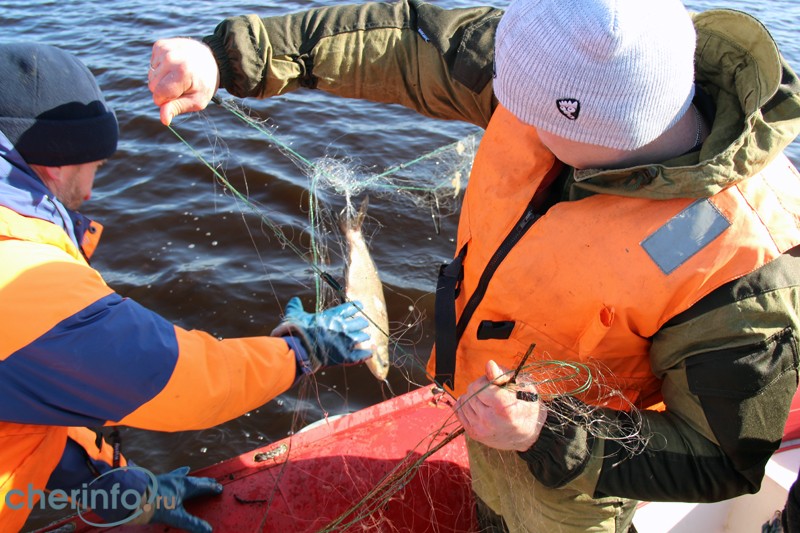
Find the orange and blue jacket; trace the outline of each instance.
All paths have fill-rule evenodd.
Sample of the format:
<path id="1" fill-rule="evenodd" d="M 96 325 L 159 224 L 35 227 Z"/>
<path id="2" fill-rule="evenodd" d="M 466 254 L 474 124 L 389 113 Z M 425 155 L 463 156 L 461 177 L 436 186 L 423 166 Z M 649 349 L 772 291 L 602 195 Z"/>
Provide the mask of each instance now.
<path id="1" fill-rule="evenodd" d="M 173 431 L 207 428 L 226 421 L 264 404 L 294 384 L 298 369 L 294 352 L 286 340 L 269 336 L 220 340 L 205 332 L 182 329 L 132 300 L 118 295 L 88 263 L 102 228 L 80 214 L 67 209 L 50 192 L 0 132 L 0 325 L 0 390 L 4 396 L 0 406 L 0 525 L 4 531 L 21 529 L 30 511 L 18 501 L 21 493 L 68 484 L 79 486 L 87 478 L 109 470 L 109 450 L 86 428 L 118 424 L 152 430 Z M 126 475 L 126 484 L 140 487 L 144 480 Z"/>

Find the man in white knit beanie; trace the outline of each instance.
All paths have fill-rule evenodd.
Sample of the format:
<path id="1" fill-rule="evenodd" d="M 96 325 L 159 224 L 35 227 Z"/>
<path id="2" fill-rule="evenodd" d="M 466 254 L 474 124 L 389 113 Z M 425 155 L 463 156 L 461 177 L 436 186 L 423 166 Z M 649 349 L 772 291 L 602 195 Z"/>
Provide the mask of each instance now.
<path id="1" fill-rule="evenodd" d="M 494 90 L 499 101 L 520 120 L 537 128 L 544 142 L 562 160 L 579 168 L 621 166 L 663 159 L 675 150 L 698 145 L 704 132 L 702 117 L 693 109 L 695 32 L 688 13 L 679 0 L 614 0 L 566 2 L 558 0 L 516 0 L 509 5 L 497 28 Z"/>
<path id="2" fill-rule="evenodd" d="M 485 129 L 463 201 L 454 260 L 441 269 L 436 290 L 436 346 L 426 369 L 436 383 L 459 399 L 454 410 L 465 430 L 480 531 L 627 532 L 639 501 L 714 502 L 758 491 L 770 456 L 779 448 L 797 386 L 800 337 L 800 177 L 782 151 L 800 133 L 800 82 L 761 22 L 740 11 L 718 10 L 689 14 L 679 0 L 513 0 L 505 11 L 487 7 L 447 9 L 419 0 L 333 5 L 302 13 L 268 17 L 249 15 L 225 19 L 202 42 L 172 38 L 154 43 L 149 86 L 166 125 L 178 114 L 204 109 L 219 86 L 238 97 L 266 98 L 302 88 L 322 90 L 335 95 L 404 105 L 428 117 L 469 122 Z M 470 507 L 452 509 L 454 517 L 474 516 Z M 642 523 L 641 531 L 662 529 L 664 524 Z M 432 475 L 428 482 L 463 489 Z"/>

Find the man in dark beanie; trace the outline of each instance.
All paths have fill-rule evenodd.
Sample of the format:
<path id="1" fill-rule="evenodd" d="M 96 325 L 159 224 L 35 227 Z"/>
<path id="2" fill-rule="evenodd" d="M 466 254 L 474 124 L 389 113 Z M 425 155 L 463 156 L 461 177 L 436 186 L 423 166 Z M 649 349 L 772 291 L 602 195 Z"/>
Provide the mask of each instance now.
<path id="1" fill-rule="evenodd" d="M 45 46 L 32 46 L 28 43 L 5 45 L 0 60 L 0 75 L 3 79 L 3 92 L 0 98 L 0 129 L 28 164 L 55 167 L 93 162 L 106 159 L 116 151 L 118 136 L 118 125 L 113 111 L 107 104 L 91 72 L 79 61 L 61 49 Z"/>
<path id="2" fill-rule="evenodd" d="M 182 329 L 109 288 L 88 262 L 99 238 L 101 227 L 75 210 L 90 197 L 96 170 L 117 150 L 118 124 L 90 71 L 73 55 L 52 46 L 27 43 L 0 45 L 0 325 L 0 527 L 4 532 L 21 529 L 34 505 L 62 509 L 68 500 L 80 514 L 89 506 L 108 523 L 161 523 L 194 532 L 211 532 L 211 525 L 185 511 L 182 500 L 223 491 L 215 479 L 188 477 L 188 467 L 157 476 L 129 462 L 89 428 L 117 424 L 162 431 L 183 431 L 215 426 L 261 406 L 293 385 L 298 378 L 325 366 L 360 362 L 371 354 L 355 346 L 368 340 L 366 319 L 358 314 L 356 301 L 313 314 L 304 312 L 298 298 L 291 299 L 275 336 L 220 340 L 202 331 Z"/>

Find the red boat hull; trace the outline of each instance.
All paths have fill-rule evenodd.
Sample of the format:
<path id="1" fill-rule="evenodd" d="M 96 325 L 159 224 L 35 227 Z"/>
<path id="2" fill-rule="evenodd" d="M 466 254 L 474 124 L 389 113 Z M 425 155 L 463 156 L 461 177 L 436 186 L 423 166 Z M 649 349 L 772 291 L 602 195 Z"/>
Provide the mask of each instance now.
<path id="1" fill-rule="evenodd" d="M 193 473 L 215 478 L 225 486 L 222 496 L 187 502 L 187 510 L 209 522 L 218 532 L 290 531 L 294 532 L 343 531 L 428 531 L 460 533 L 475 531 L 474 501 L 471 494 L 467 455 L 463 435 L 453 438 L 459 427 L 448 404 L 435 402 L 431 387 L 425 387 L 393 399 L 328 422 L 268 446 Z M 79 532 L 110 531 L 106 528 L 92 528 L 76 516 L 53 527 Z M 136 531 L 165 532 L 164 526 L 150 526 Z M 428 457 L 427 451 L 442 446 Z M 122 526 L 112 530 L 121 532 L 128 528 Z"/>
<path id="2" fill-rule="evenodd" d="M 424 387 L 393 399 L 334 420 L 323 422 L 294 436 L 193 473 L 217 479 L 225 486 L 223 495 L 188 502 L 187 510 L 211 523 L 217 532 L 261 532 L 378 531 L 464 533 L 477 531 L 465 443 L 446 397 L 436 401 L 431 387 Z M 795 396 L 785 430 L 784 443 L 776 458 L 797 447 L 800 436 L 800 393 Z M 769 496 L 764 517 L 753 518 L 759 525 L 784 503 L 788 487 L 794 479 L 797 466 L 792 462 L 777 496 Z M 109 529 L 91 527 L 77 516 L 43 531 L 101 532 Z M 688 531 L 697 531 L 692 524 L 706 523 L 700 512 L 712 511 L 725 503 L 693 506 Z M 656 525 L 664 520 L 657 512 L 651 518 L 637 512 L 644 529 L 665 530 Z M 148 526 L 144 531 L 159 532 L 170 531 L 162 526 Z M 654 510 L 664 506 L 665 512 L 675 514 L 663 504 L 643 504 Z M 113 531 L 126 531 L 124 526 Z"/>

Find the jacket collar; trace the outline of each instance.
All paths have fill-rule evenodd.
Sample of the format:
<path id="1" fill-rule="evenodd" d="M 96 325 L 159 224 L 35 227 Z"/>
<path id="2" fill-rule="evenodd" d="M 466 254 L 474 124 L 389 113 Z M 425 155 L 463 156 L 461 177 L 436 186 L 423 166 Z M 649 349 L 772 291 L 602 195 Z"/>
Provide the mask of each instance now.
<path id="1" fill-rule="evenodd" d="M 80 249 L 83 241 L 83 232 L 91 226 L 92 222 L 88 217 L 67 208 L 57 199 L 53 195 L 16 150 L 6 136 L 0 131 L 0 206 L 8 208 L 23 216 L 40 219 L 50 222 L 63 229 L 75 246 Z"/>
<path id="2" fill-rule="evenodd" d="M 714 101 L 717 113 L 712 117 L 711 132 L 699 151 L 660 163 L 616 170 L 577 170 L 570 186 L 569 199 L 577 199 L 591 194 L 602 193 L 658 199 L 708 197 L 761 171 L 789 145 L 800 132 L 800 81 L 781 56 L 773 38 L 760 22 L 748 14 L 732 10 L 713 10 L 693 15 L 697 36 L 697 50 L 695 56 L 696 81 Z"/>

